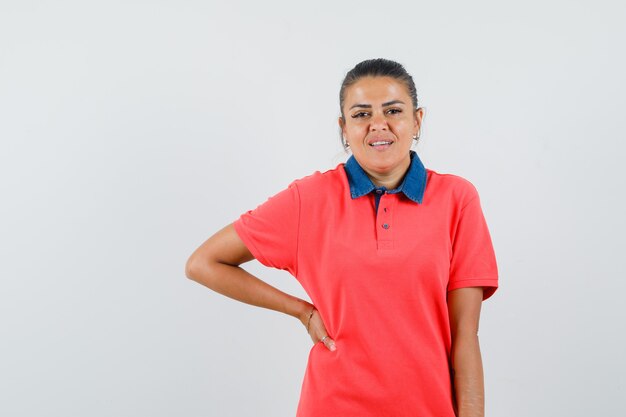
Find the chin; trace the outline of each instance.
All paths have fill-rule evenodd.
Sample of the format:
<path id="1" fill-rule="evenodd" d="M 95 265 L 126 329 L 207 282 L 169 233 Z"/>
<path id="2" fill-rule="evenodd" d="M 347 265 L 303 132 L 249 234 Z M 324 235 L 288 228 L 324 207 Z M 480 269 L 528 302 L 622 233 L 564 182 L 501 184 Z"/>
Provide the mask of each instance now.
<path id="1" fill-rule="evenodd" d="M 373 162 L 373 163 L 369 165 L 376 171 L 382 173 L 389 172 L 398 164 L 388 163 L 379 163 Z"/>
<path id="2" fill-rule="evenodd" d="M 370 165 L 374 168 L 379 171 L 390 171 L 396 167 L 402 165 L 402 164 L 406 156 L 392 155 L 383 155 L 376 157 L 368 158 Z"/>

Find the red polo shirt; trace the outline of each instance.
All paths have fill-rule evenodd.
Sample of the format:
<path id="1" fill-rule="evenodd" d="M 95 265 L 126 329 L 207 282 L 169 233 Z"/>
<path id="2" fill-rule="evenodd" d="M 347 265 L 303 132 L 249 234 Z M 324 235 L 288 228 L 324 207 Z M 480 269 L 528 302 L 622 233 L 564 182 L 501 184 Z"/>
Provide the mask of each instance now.
<path id="1" fill-rule="evenodd" d="M 483 300 L 490 297 L 499 285 L 494 251 L 476 188 L 465 178 L 424 169 L 425 186 L 421 203 L 400 192 L 382 194 L 376 208 L 374 192 L 353 199 L 344 163 L 330 170 L 313 174 L 297 180 L 256 208 L 241 215 L 234 223 L 235 230 L 255 258 L 264 265 L 289 271 L 301 284 L 320 314 L 331 338 L 335 340 L 337 349 L 333 352 L 319 342 L 310 349 L 296 417 L 381 417 L 385 416 L 454 417 L 449 360 L 451 341 L 446 292 L 463 287 L 484 286 Z"/>

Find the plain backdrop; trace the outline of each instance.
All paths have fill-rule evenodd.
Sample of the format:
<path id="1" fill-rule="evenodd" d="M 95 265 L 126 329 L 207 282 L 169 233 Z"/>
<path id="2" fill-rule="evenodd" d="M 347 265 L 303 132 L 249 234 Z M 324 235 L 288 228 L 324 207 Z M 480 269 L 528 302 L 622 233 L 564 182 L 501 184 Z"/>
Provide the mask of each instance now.
<path id="1" fill-rule="evenodd" d="M 626 391 L 624 223 L 626 178 L 620 164 L 625 158 L 626 62 L 624 51 L 626 7 L 619 1 L 429 2 L 172 1 L 0 1 L 0 416 L 294 416 L 311 342 L 304 326 L 293 317 L 231 300 L 185 277 L 184 266 L 189 256 L 207 237 L 299 178 L 346 161 L 337 128 L 339 86 L 346 72 L 363 59 L 382 57 L 400 61 L 415 78 L 420 106 L 426 109 L 421 140 L 415 149 L 429 169 L 464 176 L 477 187 L 493 241 L 500 274 L 500 289 L 482 305 L 480 337 L 485 373 L 487 417 L 622 416 Z M 251 262 L 244 268 L 287 293 L 309 299 L 292 275 Z"/>

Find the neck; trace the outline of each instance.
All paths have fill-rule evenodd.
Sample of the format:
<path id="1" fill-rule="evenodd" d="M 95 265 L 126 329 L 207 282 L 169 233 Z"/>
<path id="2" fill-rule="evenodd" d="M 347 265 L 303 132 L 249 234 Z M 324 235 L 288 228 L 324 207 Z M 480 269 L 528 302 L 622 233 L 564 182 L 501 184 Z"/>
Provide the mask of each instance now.
<path id="1" fill-rule="evenodd" d="M 393 189 L 397 188 L 400 184 L 410 165 L 410 158 L 407 158 L 401 165 L 397 167 L 393 170 L 389 172 L 382 173 L 378 172 L 370 172 L 366 170 L 368 176 L 374 184 L 375 186 L 379 187 L 383 186 L 388 189 Z"/>

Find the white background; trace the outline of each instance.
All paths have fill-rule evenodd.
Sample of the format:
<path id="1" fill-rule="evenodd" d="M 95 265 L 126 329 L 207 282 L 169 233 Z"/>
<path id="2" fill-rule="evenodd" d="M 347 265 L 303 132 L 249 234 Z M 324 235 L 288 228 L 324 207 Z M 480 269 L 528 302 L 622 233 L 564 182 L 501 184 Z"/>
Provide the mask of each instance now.
<path id="1" fill-rule="evenodd" d="M 7 416 L 294 416 L 311 341 L 301 323 L 290 316 L 236 302 L 184 277 L 184 264 L 191 253 L 214 232 L 302 176 L 332 168 L 347 159 L 340 146 L 337 123 L 339 87 L 344 74 L 362 59 L 383 57 L 400 61 L 415 78 L 419 101 L 426 111 L 418 152 L 428 169 L 465 176 L 478 188 L 498 260 L 501 288 L 482 306 L 480 338 L 485 370 L 487 416 L 511 417 L 540 416 L 622 416 L 626 376 L 624 314 L 624 209 L 626 178 L 618 164 L 624 160 L 624 115 L 626 100 L 624 44 L 626 7 L 618 1 L 341 2 L 73 1 L 1 1 L 0 6 L 0 415 Z M 253 261 L 244 267 L 283 291 L 309 299 L 295 279 L 285 272 L 268 269 Z"/>

